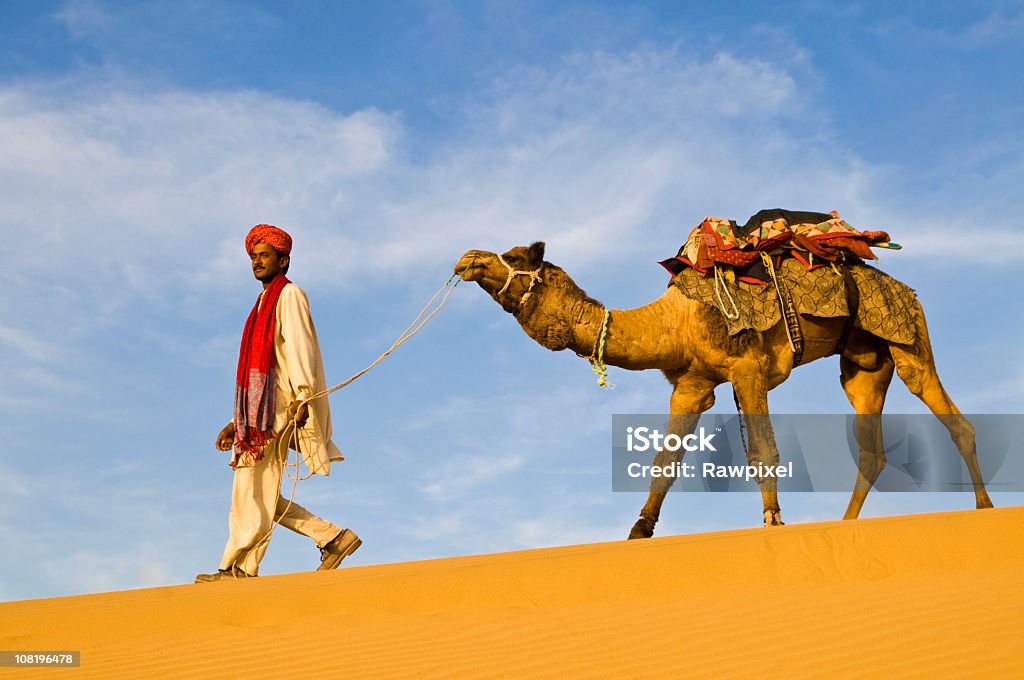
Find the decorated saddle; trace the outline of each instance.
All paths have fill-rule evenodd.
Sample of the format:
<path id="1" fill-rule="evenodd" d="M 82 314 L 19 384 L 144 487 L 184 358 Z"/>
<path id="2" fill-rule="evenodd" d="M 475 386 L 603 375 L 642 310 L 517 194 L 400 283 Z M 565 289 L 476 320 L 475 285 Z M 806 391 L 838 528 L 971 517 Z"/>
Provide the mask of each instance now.
<path id="1" fill-rule="evenodd" d="M 709 217 L 692 230 L 676 256 L 659 262 L 672 274 L 672 282 L 684 295 L 720 310 L 732 335 L 746 329 L 765 331 L 785 317 L 791 332 L 791 344 L 799 331 L 798 315 L 825 317 L 850 317 L 853 325 L 889 341 L 905 344 L 912 343 L 916 335 L 916 296 L 912 289 L 863 261 L 877 259 L 870 247 L 899 248 L 885 231 L 859 231 L 840 218 L 836 212 L 824 213 L 772 209 L 759 211 L 742 226 L 731 220 Z"/>
<path id="2" fill-rule="evenodd" d="M 829 213 L 803 212 L 780 209 L 760 210 L 742 226 L 731 220 L 709 217 L 691 231 L 686 241 L 675 257 L 661 262 L 673 275 L 688 266 L 705 274 L 718 263 L 741 270 L 761 261 L 761 254 L 782 254 L 794 257 L 808 269 L 825 266 L 829 263 L 876 259 L 869 246 L 900 248 L 891 242 L 886 231 L 859 231 L 841 219 L 835 211 Z"/>

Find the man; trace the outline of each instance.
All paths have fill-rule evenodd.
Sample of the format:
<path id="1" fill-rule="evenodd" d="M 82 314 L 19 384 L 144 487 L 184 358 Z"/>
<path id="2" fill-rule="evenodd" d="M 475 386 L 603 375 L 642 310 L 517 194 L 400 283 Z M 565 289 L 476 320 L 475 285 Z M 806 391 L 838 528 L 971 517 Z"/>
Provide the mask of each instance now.
<path id="1" fill-rule="evenodd" d="M 331 462 L 344 459 L 331 439 L 332 429 L 327 397 L 304 401 L 326 387 L 321 355 L 305 292 L 286 279 L 293 239 L 276 226 L 261 224 L 252 228 L 244 241 L 255 278 L 263 283 L 263 289 L 243 330 L 236 380 L 234 419 L 218 433 L 215 445 L 221 451 L 233 450 L 231 465 L 234 471 L 228 541 L 217 573 L 196 575 L 196 583 L 256 576 L 275 520 L 285 527 L 313 539 L 322 551 L 318 570 L 331 570 L 362 544 L 356 534 L 317 517 L 298 504 L 280 496 L 282 473 L 289 448 L 299 451 L 310 472 L 328 476 Z"/>

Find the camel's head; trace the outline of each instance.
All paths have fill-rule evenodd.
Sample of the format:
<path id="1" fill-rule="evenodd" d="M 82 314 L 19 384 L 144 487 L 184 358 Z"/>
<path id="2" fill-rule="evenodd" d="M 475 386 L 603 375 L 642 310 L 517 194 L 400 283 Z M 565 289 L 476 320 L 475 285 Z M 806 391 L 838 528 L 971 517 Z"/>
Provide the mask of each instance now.
<path id="1" fill-rule="evenodd" d="M 501 255 L 482 250 L 471 250 L 465 253 L 454 267 L 454 271 L 465 281 L 475 281 L 508 312 L 517 315 L 532 296 L 537 286 L 543 285 L 542 270 L 545 266 L 544 257 L 545 244 L 537 241 L 531 245 L 515 247 Z"/>

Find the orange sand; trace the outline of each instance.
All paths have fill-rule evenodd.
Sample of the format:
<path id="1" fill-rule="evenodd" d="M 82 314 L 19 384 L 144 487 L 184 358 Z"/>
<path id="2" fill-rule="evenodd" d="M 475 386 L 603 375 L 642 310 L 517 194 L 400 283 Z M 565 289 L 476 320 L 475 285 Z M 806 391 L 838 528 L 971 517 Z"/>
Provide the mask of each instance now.
<path id="1" fill-rule="evenodd" d="M 809 524 L 577 546 L 264 577 L 247 581 L 181 586 L 0 604 L 0 650 L 81 650 L 79 669 L 0 670 L 0 676 L 22 674 L 26 677 L 193 677 L 197 678 L 378 677 L 706 677 L 711 678 L 1024 677 L 1024 507 Z"/>

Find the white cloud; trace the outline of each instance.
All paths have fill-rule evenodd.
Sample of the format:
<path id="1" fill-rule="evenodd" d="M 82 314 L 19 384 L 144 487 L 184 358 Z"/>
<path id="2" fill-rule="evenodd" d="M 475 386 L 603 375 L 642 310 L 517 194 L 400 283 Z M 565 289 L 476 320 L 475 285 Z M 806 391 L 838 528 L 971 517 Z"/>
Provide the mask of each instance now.
<path id="1" fill-rule="evenodd" d="M 469 246 L 499 249 L 540 238 L 548 241 L 550 258 L 571 269 L 612 266 L 650 254 L 656 241 L 666 257 L 705 213 L 733 216 L 773 204 L 826 209 L 867 202 L 875 184 L 873 169 L 844 155 L 813 132 L 815 115 L 785 67 L 722 53 L 698 60 L 675 49 L 646 49 L 624 54 L 577 54 L 552 68 L 511 73 L 485 97 L 468 103 L 466 122 L 456 136 L 435 142 L 415 163 L 406 152 L 407 130 L 400 115 L 367 110 L 342 115 L 314 104 L 250 92 L 148 91 L 114 82 L 88 89 L 6 88 L 0 92 L 0 129 L 6 152 L 0 156 L 0 196 L 7 207 L 0 224 L 21 259 L 15 268 L 17 306 L 35 305 L 42 311 L 23 333 L 48 340 L 33 352 L 57 353 L 68 340 L 83 343 L 128 318 L 153 320 L 127 332 L 166 353 L 190 352 L 218 359 L 234 345 L 218 331 L 199 341 L 184 328 L 150 325 L 185 312 L 201 319 L 213 316 L 212 300 L 242 288 L 248 275 L 238 242 L 250 223 L 277 222 L 296 234 L 295 264 L 304 285 L 352 290 L 447 269 Z M 786 120 L 810 121 L 812 132 L 796 139 L 785 131 Z"/>
<path id="2" fill-rule="evenodd" d="M 95 0 L 67 0 L 51 17 L 67 31 L 72 40 L 89 45 L 107 56 L 125 52 L 145 52 L 182 50 L 187 42 L 178 36 L 185 33 L 195 40 L 199 35 L 211 41 L 216 39 L 219 44 L 252 41 L 279 27 L 281 22 L 269 12 L 249 4 L 226 0 L 216 3 L 194 2 L 162 2 L 108 3 Z"/>
<path id="3" fill-rule="evenodd" d="M 167 300 L 166 281 L 194 290 L 230 287 L 244 271 L 236 246 L 245 228 L 258 221 L 276 222 L 296 231 L 296 261 L 307 277 L 325 285 L 349 286 L 363 278 L 447 266 L 467 247 L 480 241 L 541 238 L 587 262 L 604 255 L 610 246 L 630 248 L 630 235 L 657 229 L 668 214 L 676 233 L 709 212 L 761 206 L 758 195 L 771 195 L 770 203 L 820 195 L 847 198 L 865 184 L 859 167 L 789 136 L 776 123 L 810 115 L 790 74 L 767 62 L 741 60 L 724 52 L 702 62 L 671 51 L 646 50 L 622 55 L 578 55 L 551 70 L 511 74 L 484 102 L 472 102 L 467 125 L 431 149 L 422 163 L 406 158 L 401 117 L 369 109 L 342 115 L 314 104 L 250 92 L 145 91 L 116 82 L 78 92 L 9 86 L 0 91 L 1 178 L 6 212 L 0 224 L 23 257 L 21 270 L 81 282 L 75 263 L 83 248 L 97 249 L 84 272 L 97 287 L 128 281 L 136 299 Z M 722 186 L 755 186 L 754 196 L 726 197 Z M 790 183 L 787 172 L 801 171 Z"/>
<path id="4" fill-rule="evenodd" d="M 933 16 L 929 11 L 927 21 L 920 21 L 909 15 L 903 15 L 878 22 L 873 28 L 874 32 L 887 39 L 897 39 L 909 43 L 920 43 L 928 46 L 937 45 L 944 49 L 960 52 L 972 50 L 988 49 L 1018 38 L 1024 30 L 1024 11 L 1005 12 L 1001 7 L 984 12 L 974 12 L 974 19 L 964 19 L 959 17 L 948 27 L 934 25 Z M 980 8 L 967 7 L 969 12 Z"/>
<path id="5" fill-rule="evenodd" d="M 175 272 L 177 280 L 198 278 L 205 285 L 217 274 L 208 254 L 219 251 L 223 240 L 244 230 L 261 215 L 287 222 L 308 211 L 347 200 L 343 190 L 386 166 L 397 127 L 388 116 L 369 110 L 342 117 L 309 103 L 282 100 L 250 91 L 209 95 L 178 92 L 131 94 L 115 91 L 96 92 L 59 102 L 10 88 L 0 94 L 0 130 L 5 140 L 0 174 L 5 180 L 4 198 L 11 206 L 3 221 L 11 228 L 12 245 L 25 255 L 24 267 L 48 273 L 74 262 L 84 248 L 99 249 L 116 272 L 98 272 L 103 279 L 134 275 L 141 292 L 154 287 L 152 270 L 176 256 L 190 256 L 188 272 Z"/>
<path id="6" fill-rule="evenodd" d="M 54 15 L 55 19 L 64 25 L 73 39 L 82 40 L 92 36 L 110 33 L 117 23 L 114 17 L 103 9 L 98 3 L 84 0 L 65 3 Z"/>
<path id="7" fill-rule="evenodd" d="M 422 491 L 427 498 L 440 501 L 449 500 L 464 494 L 479 485 L 522 468 L 523 456 L 511 455 L 510 456 L 465 458 L 448 463 L 437 480 L 422 487 Z"/>
<path id="8" fill-rule="evenodd" d="M 1002 42 L 1019 38 L 1024 31 L 1024 10 L 1008 15 L 1000 9 L 996 9 L 989 14 L 970 25 L 962 33 L 962 40 L 968 44 L 977 47 L 988 46 Z"/>
<path id="9" fill-rule="evenodd" d="M 962 411 L 969 413 L 1019 413 L 1024 393 L 1024 351 L 1015 345 L 1011 350 L 990 340 L 981 342 L 974 349 L 981 353 L 989 352 L 1000 357 L 997 361 L 1001 371 L 988 380 L 971 385 L 962 394 L 954 395 Z M 1016 323 L 1018 330 L 1010 333 L 1012 338 L 1018 337 L 1022 322 L 1017 318 Z"/>
<path id="10" fill-rule="evenodd" d="M 7 515 L 10 511 L 6 506 L 12 497 L 18 497 L 25 498 L 33 495 L 28 482 L 25 478 L 10 467 L 7 463 L 0 461 L 0 495 L 4 500 L 4 504 L 0 506 L 0 514 Z"/>
<path id="11" fill-rule="evenodd" d="M 1005 265 L 1017 262 L 1024 249 L 1024 233 L 1000 227 L 981 226 L 970 220 L 962 220 L 959 226 L 936 228 L 929 224 L 916 224 L 912 222 L 901 225 L 902 231 L 893 230 L 892 236 L 905 248 L 900 257 L 916 259 L 920 258 L 949 263 L 959 266 L 976 265 Z"/>
<path id="12" fill-rule="evenodd" d="M 5 346 L 7 350 L 12 350 L 18 353 L 23 357 L 31 361 L 50 364 L 60 359 L 60 349 L 58 345 L 45 338 L 37 337 L 22 329 L 0 324 L 0 346 Z"/>

